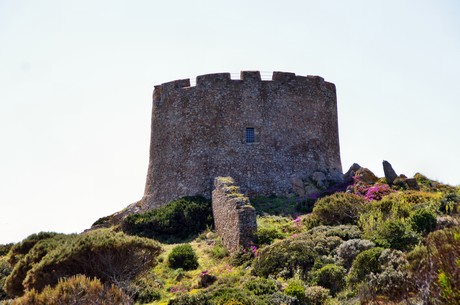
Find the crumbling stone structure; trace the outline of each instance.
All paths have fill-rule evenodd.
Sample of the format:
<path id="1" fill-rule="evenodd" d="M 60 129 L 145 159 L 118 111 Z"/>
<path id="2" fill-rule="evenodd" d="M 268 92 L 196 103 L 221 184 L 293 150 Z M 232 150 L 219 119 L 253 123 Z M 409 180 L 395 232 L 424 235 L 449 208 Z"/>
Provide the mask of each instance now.
<path id="1" fill-rule="evenodd" d="M 239 80 L 231 79 L 230 72 L 197 76 L 196 86 L 190 86 L 190 79 L 178 80 L 155 86 L 153 97 L 150 156 L 146 185 L 142 204 L 145 209 L 158 207 L 180 197 L 201 194 L 210 199 L 215 176 L 232 176 L 243 193 L 249 196 L 260 195 L 287 195 L 294 192 L 294 186 L 301 179 L 319 171 L 325 173 L 336 173 L 338 177 L 342 175 L 339 146 L 336 90 L 335 85 L 317 76 L 298 76 L 293 73 L 273 72 L 272 80 L 262 80 L 259 71 L 242 71 Z"/>
<path id="2" fill-rule="evenodd" d="M 251 206 L 248 198 L 239 192 L 239 188 L 234 184 L 234 180 L 230 177 L 216 177 L 214 183 L 215 188 L 212 193 L 212 208 L 216 231 L 222 238 L 224 246 L 232 253 L 236 252 L 241 247 L 246 248 L 250 246 L 254 240 L 257 232 L 256 216 L 255 209 Z"/>

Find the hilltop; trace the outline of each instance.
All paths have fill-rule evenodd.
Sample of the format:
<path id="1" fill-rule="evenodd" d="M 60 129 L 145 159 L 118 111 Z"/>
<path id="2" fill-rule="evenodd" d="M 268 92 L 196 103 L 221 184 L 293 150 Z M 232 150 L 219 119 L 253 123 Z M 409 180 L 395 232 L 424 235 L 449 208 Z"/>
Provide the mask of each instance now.
<path id="1" fill-rule="evenodd" d="M 457 304 L 460 300 L 460 226 L 460 188 L 439 183 L 417 173 L 413 179 L 401 175 L 393 178 L 377 178 L 368 169 L 352 167 L 348 174 L 348 184 L 336 185 L 308 197 L 295 196 L 283 197 L 274 196 L 250 198 L 257 215 L 257 239 L 253 244 L 230 255 L 213 227 L 211 201 L 201 197 L 186 197 L 145 213 L 133 214 L 113 226 L 70 235 L 43 232 L 30 236 L 21 243 L 0 246 L 0 294 L 3 304 L 57 304 L 57 300 L 67 300 L 62 304 L 87 304 L 91 301 L 101 304 L 292 304 Z"/>

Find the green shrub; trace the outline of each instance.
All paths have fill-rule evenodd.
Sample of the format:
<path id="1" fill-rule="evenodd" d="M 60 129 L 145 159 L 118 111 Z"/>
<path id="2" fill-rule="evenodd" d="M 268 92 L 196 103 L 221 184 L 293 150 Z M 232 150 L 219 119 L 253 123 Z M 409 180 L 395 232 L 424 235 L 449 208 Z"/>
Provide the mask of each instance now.
<path id="1" fill-rule="evenodd" d="M 344 240 L 357 239 L 361 238 L 362 233 L 358 227 L 354 225 L 340 225 L 338 226 L 318 226 L 307 231 L 308 234 L 323 234 L 326 236 L 336 236 Z"/>
<path id="2" fill-rule="evenodd" d="M 189 295 L 180 295 L 174 299 L 169 300 L 168 305 L 212 305 L 210 301 L 209 300 L 211 296 L 209 294 L 205 293 L 197 293 L 199 294 Z"/>
<path id="3" fill-rule="evenodd" d="M 58 235 L 58 233 L 50 232 L 38 232 L 40 233 L 30 235 L 19 243 L 12 246 L 9 252 L 8 256 L 8 260 L 11 265 L 15 265 L 23 256 L 27 254 L 34 245 L 41 240 L 48 239 Z"/>
<path id="4" fill-rule="evenodd" d="M 427 209 L 419 209 L 412 213 L 410 217 L 409 218 L 409 223 L 410 223 L 413 230 L 424 235 L 425 235 L 434 230 L 436 226 L 436 214 Z"/>
<path id="5" fill-rule="evenodd" d="M 161 295 L 160 290 L 162 285 L 156 280 L 153 273 L 146 273 L 141 276 L 138 276 L 135 280 L 130 282 L 130 284 L 127 289 L 127 294 L 131 295 L 135 302 L 143 304 L 146 303 L 150 303 L 160 299 Z"/>
<path id="6" fill-rule="evenodd" d="M 198 233 L 213 225 L 211 201 L 202 197 L 185 197 L 171 202 L 166 205 L 149 211 L 144 213 L 130 215 L 123 221 L 122 226 L 123 231 L 129 234 L 158 239 L 166 241 L 172 236 L 176 238 L 185 238 Z"/>
<path id="7" fill-rule="evenodd" d="M 276 292 L 266 298 L 265 304 L 276 305 L 301 305 L 298 299 L 294 297 L 290 296 L 287 295 L 280 292 Z"/>
<path id="8" fill-rule="evenodd" d="M 305 296 L 305 291 L 304 282 L 298 278 L 293 278 L 288 281 L 288 284 L 283 293 L 289 296 L 295 297 L 296 298 L 301 301 L 304 300 Z"/>
<path id="9" fill-rule="evenodd" d="M 365 200 L 362 198 L 354 194 L 344 193 L 338 193 L 322 198 L 316 202 L 315 206 L 312 213 L 315 215 L 321 224 L 326 225 L 353 224 L 357 223 L 360 211 L 362 211 Z"/>
<path id="10" fill-rule="evenodd" d="M 39 305 L 62 304 L 84 305 L 88 304 L 111 305 L 115 304 L 126 305 L 132 304 L 128 296 L 124 294 L 121 290 L 112 285 L 111 287 L 103 285 L 99 279 L 90 279 L 82 275 L 77 275 L 64 280 L 60 279 L 56 287 L 52 288 L 48 285 L 40 294 L 35 290 L 28 290 L 25 295 L 12 301 L 11 305 Z"/>
<path id="11" fill-rule="evenodd" d="M 305 291 L 305 296 L 306 304 L 311 305 L 321 305 L 326 304 L 327 301 L 330 297 L 329 293 L 329 289 L 327 289 L 321 286 L 310 286 L 312 287 L 307 287 Z"/>
<path id="12" fill-rule="evenodd" d="M 0 257 L 7 255 L 10 250 L 13 246 L 15 244 L 11 243 L 7 243 L 9 244 L 0 244 Z"/>
<path id="13" fill-rule="evenodd" d="M 66 239 L 75 237 L 72 235 L 68 236 L 61 234 L 55 234 L 51 235 L 41 235 L 42 238 L 36 238 L 37 235 L 30 236 L 20 244 L 27 245 L 26 247 L 19 247 L 10 251 L 10 257 L 14 257 L 13 261 L 17 261 L 12 271 L 5 281 L 5 289 L 10 296 L 21 296 L 23 293 L 25 288 L 23 284 L 29 271 L 37 264 L 41 261 L 41 259 L 51 251 L 58 247 L 60 243 L 64 243 Z M 29 249 L 27 253 L 25 253 L 25 249 Z"/>
<path id="14" fill-rule="evenodd" d="M 176 268 L 181 268 L 185 270 L 192 270 L 198 268 L 198 259 L 196 254 L 190 244 L 186 244 L 184 245 L 179 245 L 173 248 L 168 257 L 168 262 L 171 268 L 178 269 Z"/>
<path id="15" fill-rule="evenodd" d="M 384 249 L 379 247 L 371 248 L 372 249 L 365 250 L 357 255 L 355 260 L 353 262 L 350 272 L 348 276 L 348 281 L 353 284 L 363 281 L 367 275 L 371 273 L 371 272 L 376 273 L 380 271 L 380 267 L 379 258 L 381 254 Z"/>
<path id="16" fill-rule="evenodd" d="M 158 289 L 150 287 L 144 287 L 143 289 L 137 292 L 134 296 L 134 298 L 136 302 L 140 302 L 142 304 L 147 303 L 151 303 L 160 299 L 161 299 L 161 294 Z"/>
<path id="17" fill-rule="evenodd" d="M 281 239 L 285 237 L 285 234 L 284 234 L 275 228 L 274 227 L 271 227 L 267 228 L 258 228 L 257 233 L 257 239 L 258 245 L 270 245 L 274 241 L 277 239 Z"/>
<path id="18" fill-rule="evenodd" d="M 401 250 L 407 250 L 411 248 L 420 241 L 420 236 L 415 232 L 412 229 L 409 225 L 400 220 L 389 220 L 385 222 L 375 233 L 372 239 L 377 245 L 387 248 L 391 248 Z"/>
<path id="19" fill-rule="evenodd" d="M 247 281 L 244 285 L 245 288 L 253 293 L 258 296 L 261 295 L 267 295 L 275 293 L 278 289 L 276 281 L 269 279 L 257 277 L 258 278 L 253 278 Z"/>
<path id="20" fill-rule="evenodd" d="M 0 301 L 8 298 L 8 296 L 5 290 L 4 289 L 4 284 L 7 277 L 11 272 L 12 270 L 11 265 L 8 263 L 6 258 L 4 257 L 0 257 Z"/>
<path id="21" fill-rule="evenodd" d="M 108 229 L 100 229 L 91 231 L 78 235 L 71 235 L 61 240 L 41 258 L 39 262 L 33 264 L 23 282 L 23 286 L 27 289 L 41 290 L 47 285 L 55 285 L 60 278 L 67 277 L 78 274 L 84 274 L 90 277 L 96 277 L 105 283 L 115 283 L 120 286 L 127 286 L 132 279 L 142 272 L 156 265 L 156 258 L 161 251 L 161 247 L 157 242 L 143 238 L 128 236 L 120 232 L 116 233 Z M 36 252 L 31 250 L 31 254 Z"/>
<path id="22" fill-rule="evenodd" d="M 364 302 L 370 299 L 375 299 L 378 297 L 383 297 L 390 300 L 399 301 L 405 299 L 407 300 L 411 285 L 407 271 L 408 263 L 403 252 L 396 250 L 384 249 L 379 257 L 380 271 L 371 273 L 366 276 L 366 281 L 360 288 L 360 293 Z"/>
<path id="23" fill-rule="evenodd" d="M 240 248 L 237 252 L 233 253 L 230 258 L 230 264 L 234 266 L 239 266 L 245 268 L 251 265 L 252 264 L 255 257 L 254 253 L 251 250 Z"/>
<path id="24" fill-rule="evenodd" d="M 276 277 L 281 276 L 287 278 L 292 277 L 297 270 L 305 276 L 313 265 L 316 255 L 313 249 L 314 245 L 312 241 L 301 240 L 296 238 L 292 239 L 288 239 L 277 242 L 269 246 L 260 249 L 256 258 L 253 264 L 253 272 L 255 275 L 267 277 L 271 275 Z"/>
<path id="25" fill-rule="evenodd" d="M 265 302 L 262 301 L 249 291 L 245 289 L 237 288 L 222 288 L 212 292 L 210 298 L 210 304 L 215 305 L 228 305 L 232 304 L 237 305 L 265 305 Z"/>
<path id="26" fill-rule="evenodd" d="M 410 263 L 410 270 L 417 290 L 421 291 L 422 297 L 426 303 L 437 301 L 441 301 L 445 304 L 460 304 L 460 275 L 459 271 L 460 265 L 460 227 L 453 227 L 440 230 L 429 233 L 421 246 L 416 247 L 408 256 Z"/>
<path id="27" fill-rule="evenodd" d="M 442 198 L 440 202 L 439 210 L 443 213 L 450 214 L 459 213 L 460 199 L 460 195 L 454 192 L 450 192 L 450 193 L 445 194 Z"/>
<path id="28" fill-rule="evenodd" d="M 321 286 L 329 289 L 332 295 L 334 295 L 345 287 L 346 282 L 345 281 L 346 270 L 344 267 L 333 264 L 327 264 L 321 268 L 310 273 L 310 275 L 312 284 Z"/>
<path id="29" fill-rule="evenodd" d="M 337 249 L 337 259 L 345 268 L 349 269 L 352 265 L 353 261 L 359 253 L 363 251 L 371 248 L 375 246 L 375 244 L 369 240 L 359 239 L 352 239 L 342 243 Z"/>
<path id="30" fill-rule="evenodd" d="M 211 250 L 211 254 L 213 258 L 217 259 L 221 259 L 228 256 L 229 254 L 229 253 L 228 249 L 224 246 L 223 246 L 221 242 L 220 243 L 216 243 Z"/>

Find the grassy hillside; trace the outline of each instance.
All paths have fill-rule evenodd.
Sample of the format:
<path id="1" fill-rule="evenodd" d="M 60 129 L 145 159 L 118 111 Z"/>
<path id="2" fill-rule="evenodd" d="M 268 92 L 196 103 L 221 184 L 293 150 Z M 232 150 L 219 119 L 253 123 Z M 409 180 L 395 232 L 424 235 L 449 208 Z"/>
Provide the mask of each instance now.
<path id="1" fill-rule="evenodd" d="M 58 300 L 65 300 L 63 304 L 89 304 L 91 299 L 97 304 L 220 304 L 224 305 L 275 304 L 460 304 L 460 188 L 437 183 L 417 173 L 415 177 L 421 190 L 407 190 L 407 185 L 390 186 L 381 178 L 373 185 L 357 180 L 345 191 L 315 199 L 302 200 L 298 198 L 260 197 L 253 200 L 258 216 L 258 241 L 250 247 L 230 256 L 213 230 L 210 203 L 202 198 L 190 197 L 179 200 L 157 210 L 129 217 L 121 224 L 112 228 L 98 229 L 78 235 L 47 233 L 34 234 L 17 245 L 0 245 L 0 297 L 4 304 L 57 304 Z"/>

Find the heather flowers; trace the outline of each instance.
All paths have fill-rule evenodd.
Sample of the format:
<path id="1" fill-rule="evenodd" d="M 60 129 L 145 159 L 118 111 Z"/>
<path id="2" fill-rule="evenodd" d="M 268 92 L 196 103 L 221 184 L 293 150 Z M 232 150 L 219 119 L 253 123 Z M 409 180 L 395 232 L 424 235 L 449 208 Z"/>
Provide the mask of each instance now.
<path id="1" fill-rule="evenodd" d="M 377 200 L 381 200 L 384 196 L 388 195 L 393 192 L 395 192 L 386 184 L 376 184 L 374 185 L 369 187 L 366 192 L 364 196 L 365 199 L 369 201 Z"/>

